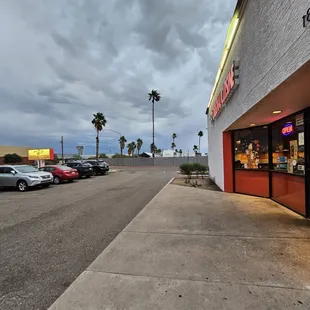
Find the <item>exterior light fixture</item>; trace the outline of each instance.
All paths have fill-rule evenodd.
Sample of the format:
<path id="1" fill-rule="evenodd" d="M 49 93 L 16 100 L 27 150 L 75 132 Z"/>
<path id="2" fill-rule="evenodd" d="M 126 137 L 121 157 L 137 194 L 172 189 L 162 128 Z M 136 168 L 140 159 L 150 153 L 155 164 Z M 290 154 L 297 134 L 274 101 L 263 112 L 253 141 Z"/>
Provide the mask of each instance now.
<path id="1" fill-rule="evenodd" d="M 249 125 L 251 126 L 250 127 L 256 126 L 257 125 L 253 123 Z"/>
<path id="2" fill-rule="evenodd" d="M 283 112 L 280 110 L 276 110 L 271 113 L 275 114 L 279 114 Z"/>

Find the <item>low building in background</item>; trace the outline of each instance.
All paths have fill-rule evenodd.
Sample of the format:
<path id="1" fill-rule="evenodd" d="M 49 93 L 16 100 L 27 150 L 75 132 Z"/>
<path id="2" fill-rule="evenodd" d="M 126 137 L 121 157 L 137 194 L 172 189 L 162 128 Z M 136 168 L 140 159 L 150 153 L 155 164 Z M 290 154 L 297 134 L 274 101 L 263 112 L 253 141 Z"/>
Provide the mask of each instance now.
<path id="1" fill-rule="evenodd" d="M 33 148 L 25 146 L 0 146 L 0 164 L 4 164 L 4 156 L 7 154 L 14 154 L 14 153 L 18 155 L 22 158 L 22 162 L 20 163 L 29 164 L 33 164 L 34 162 L 33 160 L 29 160 L 28 157 L 28 151 L 32 149 L 34 149 Z"/>
<path id="2" fill-rule="evenodd" d="M 175 157 L 177 154 L 175 151 L 171 150 L 163 150 L 162 153 L 162 157 Z"/>
<path id="3" fill-rule="evenodd" d="M 140 154 L 139 157 L 148 158 L 152 157 L 152 153 L 148 152 L 144 152 Z"/>

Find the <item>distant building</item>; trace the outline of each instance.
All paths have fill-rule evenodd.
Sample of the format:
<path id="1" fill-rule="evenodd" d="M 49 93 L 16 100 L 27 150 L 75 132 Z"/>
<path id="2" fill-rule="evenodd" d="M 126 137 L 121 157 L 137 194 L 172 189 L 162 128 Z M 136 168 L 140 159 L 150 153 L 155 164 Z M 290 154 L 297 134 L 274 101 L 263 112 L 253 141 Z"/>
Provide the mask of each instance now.
<path id="1" fill-rule="evenodd" d="M 149 158 L 152 157 L 152 153 L 148 152 L 144 152 L 140 154 L 139 157 Z"/>
<path id="2" fill-rule="evenodd" d="M 4 162 L 3 160 L 5 155 L 7 154 L 11 154 L 15 153 L 21 157 L 23 161 L 22 163 L 27 164 L 32 164 L 35 162 L 33 161 L 29 161 L 28 158 L 28 150 L 32 149 L 34 148 L 23 146 L 0 146 L 0 164 L 3 164 Z"/>
<path id="3" fill-rule="evenodd" d="M 177 153 L 175 151 L 171 150 L 163 150 L 162 153 L 162 157 L 176 157 Z"/>
<path id="4" fill-rule="evenodd" d="M 208 156 L 208 154 L 206 153 L 197 154 L 193 151 L 183 151 L 181 155 L 179 152 L 178 152 L 171 150 L 163 150 L 162 155 L 162 157 L 186 157 L 203 156 Z"/>

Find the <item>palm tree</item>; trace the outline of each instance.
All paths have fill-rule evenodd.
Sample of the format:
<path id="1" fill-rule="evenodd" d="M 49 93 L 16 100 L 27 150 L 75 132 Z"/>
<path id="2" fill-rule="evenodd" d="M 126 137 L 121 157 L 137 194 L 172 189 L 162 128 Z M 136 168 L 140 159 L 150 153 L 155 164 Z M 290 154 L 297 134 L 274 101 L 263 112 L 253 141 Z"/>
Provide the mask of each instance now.
<path id="1" fill-rule="evenodd" d="M 153 89 L 149 94 L 148 92 L 149 97 L 149 101 L 152 101 L 152 122 L 153 126 L 152 141 L 152 145 L 155 146 L 155 100 L 156 102 L 160 101 L 161 97 L 160 93 L 156 90 Z M 155 151 L 153 147 L 152 157 L 154 158 L 155 156 Z"/>
<path id="2" fill-rule="evenodd" d="M 135 150 L 137 147 L 135 142 L 133 142 L 135 141 L 131 142 L 132 154 L 133 157 Z"/>
<path id="3" fill-rule="evenodd" d="M 103 113 L 99 112 L 95 113 L 97 114 L 93 114 L 94 119 L 93 117 L 92 123 L 94 126 L 97 134 L 96 137 L 96 160 L 98 160 L 99 154 L 99 132 L 102 131 L 103 127 L 105 127 L 105 126 L 107 122 Z"/>
<path id="4" fill-rule="evenodd" d="M 153 156 L 156 156 L 154 155 L 156 152 L 157 148 L 155 144 L 153 143 L 150 144 L 150 149 Z"/>
<path id="5" fill-rule="evenodd" d="M 181 148 L 179 151 L 180 156 L 182 156 L 182 154 L 183 152 Z"/>
<path id="6" fill-rule="evenodd" d="M 156 149 L 156 154 L 157 154 L 161 155 L 162 151 L 161 149 Z"/>
<path id="7" fill-rule="evenodd" d="M 121 136 L 119 140 L 118 140 L 120 144 L 121 159 L 123 156 L 123 151 L 125 147 L 125 145 L 127 141 L 125 137 L 126 136 Z"/>
<path id="8" fill-rule="evenodd" d="M 174 149 L 176 146 L 177 145 L 173 142 L 172 141 L 171 146 L 172 150 L 174 150 Z"/>
<path id="9" fill-rule="evenodd" d="M 201 131 L 198 132 L 199 140 L 199 148 L 198 149 L 200 154 L 200 142 L 202 135 L 203 137 L 203 132 Z"/>
<path id="10" fill-rule="evenodd" d="M 138 155 L 139 156 L 141 148 L 143 144 L 143 140 L 139 138 L 137 140 L 137 145 L 136 143 L 137 147 Z"/>
<path id="11" fill-rule="evenodd" d="M 127 144 L 128 151 L 128 155 L 131 156 L 132 152 L 132 143 L 128 143 L 130 144 Z"/>
<path id="12" fill-rule="evenodd" d="M 175 146 L 175 139 L 177 138 L 177 134 L 175 133 L 173 133 L 172 136 L 172 142 Z"/>
<path id="13" fill-rule="evenodd" d="M 193 150 L 197 155 L 198 147 L 197 145 L 196 145 L 193 146 Z"/>

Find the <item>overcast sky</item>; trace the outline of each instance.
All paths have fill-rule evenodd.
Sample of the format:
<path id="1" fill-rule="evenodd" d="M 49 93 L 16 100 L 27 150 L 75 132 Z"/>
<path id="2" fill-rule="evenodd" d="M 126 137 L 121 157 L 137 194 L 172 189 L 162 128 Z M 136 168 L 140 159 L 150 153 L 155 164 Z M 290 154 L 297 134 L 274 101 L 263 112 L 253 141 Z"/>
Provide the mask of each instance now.
<path id="1" fill-rule="evenodd" d="M 205 132 L 201 144 L 202 151 L 207 151 L 207 139 L 205 111 L 222 52 L 228 26 L 237 0 L 46 0 L 0 0 L 0 145 L 23 145 L 33 147 L 53 147 L 56 153 L 60 151 L 60 136 L 64 136 L 66 153 L 76 153 L 76 144 L 85 144 L 85 154 L 95 154 L 95 132 L 91 123 L 93 113 L 103 112 L 107 120 L 106 130 L 100 133 L 100 152 L 113 153 L 118 151 L 118 134 L 108 130 L 120 132 L 130 141 L 140 138 L 144 141 L 143 149 L 148 152 L 152 137 L 151 106 L 147 94 L 152 88 L 160 90 L 163 99 L 155 105 L 155 144 L 160 148 L 166 149 L 170 147 L 172 133 L 177 133 L 176 146 L 185 152 L 198 142 L 198 130 Z"/>

